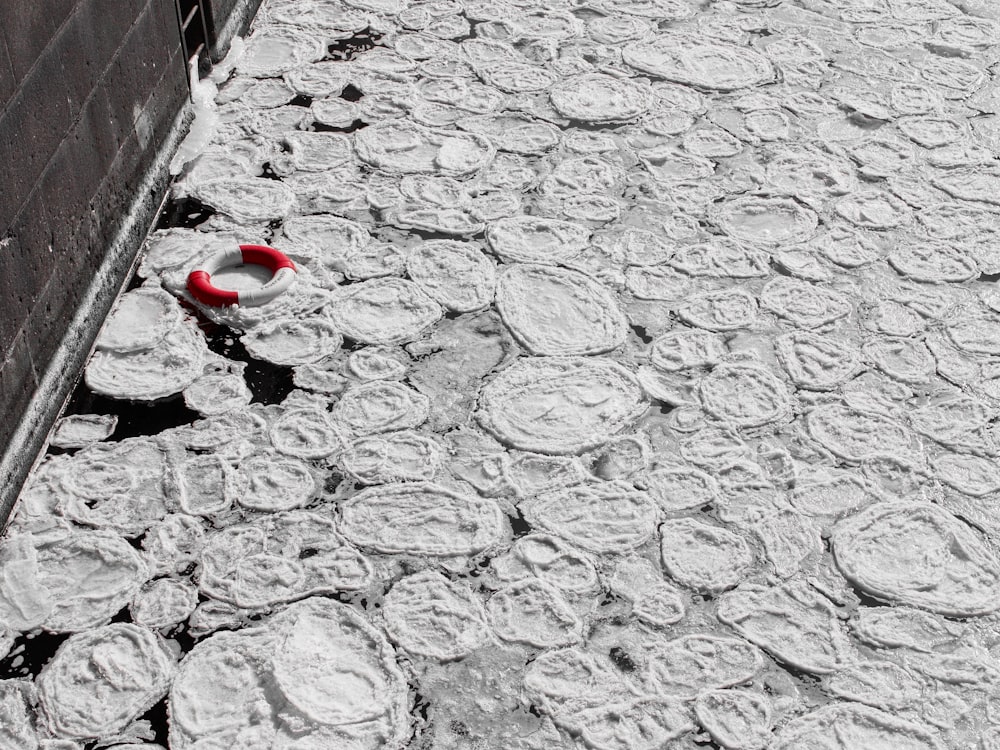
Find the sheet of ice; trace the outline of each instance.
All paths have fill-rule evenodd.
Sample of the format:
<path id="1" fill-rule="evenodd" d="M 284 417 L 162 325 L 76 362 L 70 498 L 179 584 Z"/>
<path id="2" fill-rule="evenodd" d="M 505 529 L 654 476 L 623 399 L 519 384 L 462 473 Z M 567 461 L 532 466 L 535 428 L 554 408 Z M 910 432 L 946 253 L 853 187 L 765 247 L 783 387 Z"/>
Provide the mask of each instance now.
<path id="1" fill-rule="evenodd" d="M 179 159 L 169 204 L 139 263 L 139 277 L 111 314 L 69 412 L 26 488 L 0 556 L 0 739 L 18 750 L 152 747 L 191 748 L 518 750 L 747 748 L 974 748 L 996 745 L 996 573 L 1000 327 L 998 173 L 997 12 L 984 0 L 595 0 L 591 3 L 463 0 L 264 0 L 247 41 L 192 89 L 201 114 Z M 73 701 L 36 702 L 45 647 L 107 632 L 108 622 L 176 635 L 183 661 L 167 710 L 106 700 L 116 719 L 75 738 L 49 736 L 46 715 L 70 710 Z M 219 250 L 245 243 L 273 244 L 297 264 L 295 285 L 267 306 L 209 308 L 185 294 L 186 275 Z M 248 265 L 215 274 L 227 289 L 260 287 L 270 273 Z M 118 679 L 102 650 L 87 679 Z"/>
<path id="2" fill-rule="evenodd" d="M 117 623 L 72 636 L 63 644 L 39 675 L 37 681 L 39 705 L 47 728 L 57 737 L 74 738 L 97 738 L 118 733 L 166 694 L 175 669 L 175 653 L 166 642 L 144 628 L 125 623 Z"/>

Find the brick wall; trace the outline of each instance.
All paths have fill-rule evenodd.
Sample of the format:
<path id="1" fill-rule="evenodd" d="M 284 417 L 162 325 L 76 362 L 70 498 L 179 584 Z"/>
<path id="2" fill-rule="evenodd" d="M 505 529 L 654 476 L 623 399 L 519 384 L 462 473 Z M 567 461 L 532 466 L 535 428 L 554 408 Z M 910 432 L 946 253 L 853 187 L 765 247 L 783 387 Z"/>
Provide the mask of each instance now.
<path id="1" fill-rule="evenodd" d="M 176 135 L 176 120 L 187 98 L 187 66 L 183 56 L 174 0 L 55 0 L 24 2 L 0 2 L 0 375 L 0 526 L 48 430 L 49 423 L 72 386 L 101 321 L 126 275 L 138 246 L 111 261 L 108 288 L 87 313 L 94 322 L 90 329 L 66 341 L 67 327 L 78 313 L 99 268 L 108 270 L 109 244 L 118 233 L 126 216 L 139 204 L 155 209 L 160 196 L 137 194 L 170 136 Z M 256 5 L 260 0 L 214 0 L 215 26 L 220 30 L 230 12 Z M 54 390 L 43 379 L 57 351 L 66 369 Z M 34 421 L 27 437 L 16 429 L 26 414 Z M 164 179 L 151 191 L 163 193 Z"/>

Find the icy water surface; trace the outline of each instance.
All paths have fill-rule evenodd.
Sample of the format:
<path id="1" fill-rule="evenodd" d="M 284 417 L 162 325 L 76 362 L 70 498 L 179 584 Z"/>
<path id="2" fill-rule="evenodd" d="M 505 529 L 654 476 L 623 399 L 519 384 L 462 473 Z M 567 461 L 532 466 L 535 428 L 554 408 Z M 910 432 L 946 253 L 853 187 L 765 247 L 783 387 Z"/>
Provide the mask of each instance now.
<path id="1" fill-rule="evenodd" d="M 1000 292 L 1000 11 L 988 0 L 431 0 L 265 0 L 246 44 L 199 87 L 200 119 L 177 167 L 171 203 L 145 250 L 138 277 L 107 321 L 79 389 L 0 544 L 0 746 L 6 750 L 449 750 L 804 750 L 993 750 L 1000 747 Z M 185 294 L 185 276 L 214 252 L 241 242 L 270 244 L 290 255 L 300 271 L 292 290 L 261 308 L 205 309 Z M 250 289 L 266 280 L 249 268 L 217 274 L 219 285 Z"/>

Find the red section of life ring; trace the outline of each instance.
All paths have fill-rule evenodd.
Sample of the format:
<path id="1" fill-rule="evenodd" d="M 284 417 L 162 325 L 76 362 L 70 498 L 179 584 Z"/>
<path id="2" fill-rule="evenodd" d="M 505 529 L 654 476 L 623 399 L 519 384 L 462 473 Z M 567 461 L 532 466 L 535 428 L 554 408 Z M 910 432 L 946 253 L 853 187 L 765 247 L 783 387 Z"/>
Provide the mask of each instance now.
<path id="1" fill-rule="evenodd" d="M 286 256 L 275 248 L 259 245 L 241 245 L 237 248 L 222 251 L 211 257 L 203 268 L 190 272 L 187 281 L 187 289 L 196 300 L 210 306 L 221 307 L 232 305 L 253 306 L 264 304 L 274 299 L 290 286 L 296 273 L 295 264 Z M 222 289 L 212 284 L 211 275 L 222 269 L 241 264 L 250 264 L 263 266 L 272 272 L 272 278 L 268 283 L 257 289 L 238 291 Z"/>

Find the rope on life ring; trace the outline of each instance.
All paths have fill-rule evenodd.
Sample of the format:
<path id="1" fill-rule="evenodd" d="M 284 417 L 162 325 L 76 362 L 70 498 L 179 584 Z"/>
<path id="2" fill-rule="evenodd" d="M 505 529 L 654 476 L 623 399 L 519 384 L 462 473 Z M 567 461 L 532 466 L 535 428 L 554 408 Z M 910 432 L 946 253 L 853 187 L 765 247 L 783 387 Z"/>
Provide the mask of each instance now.
<path id="1" fill-rule="evenodd" d="M 190 272 L 187 281 L 187 289 L 196 300 L 212 307 L 223 307 L 232 305 L 247 306 L 257 306 L 270 302 L 290 287 L 296 274 L 295 264 L 285 255 L 274 248 L 260 245 L 240 245 L 236 248 L 220 251 L 208 259 L 201 268 Z M 243 264 L 261 265 L 272 272 L 272 279 L 258 289 L 236 291 L 213 286 L 210 275 L 223 269 Z"/>

